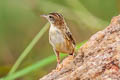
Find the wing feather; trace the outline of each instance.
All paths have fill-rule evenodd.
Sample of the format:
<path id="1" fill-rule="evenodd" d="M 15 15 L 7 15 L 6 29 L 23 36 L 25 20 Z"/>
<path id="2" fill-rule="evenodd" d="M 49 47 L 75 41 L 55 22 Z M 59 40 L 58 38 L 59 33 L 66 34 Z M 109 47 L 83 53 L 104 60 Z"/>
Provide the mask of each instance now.
<path id="1" fill-rule="evenodd" d="M 72 37 L 72 33 L 70 31 L 68 27 L 65 27 L 67 28 L 63 30 L 66 30 L 62 32 L 66 32 L 63 34 L 65 34 L 65 38 L 70 41 L 75 45 L 76 45 L 74 38 Z"/>

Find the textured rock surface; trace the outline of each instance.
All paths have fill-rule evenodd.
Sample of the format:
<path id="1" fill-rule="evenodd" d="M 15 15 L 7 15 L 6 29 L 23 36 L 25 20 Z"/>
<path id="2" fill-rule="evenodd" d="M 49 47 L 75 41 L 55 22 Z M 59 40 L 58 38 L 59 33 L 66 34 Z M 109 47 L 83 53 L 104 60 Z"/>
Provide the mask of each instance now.
<path id="1" fill-rule="evenodd" d="M 66 59 L 65 58 L 61 64 L 63 64 L 63 68 L 59 71 L 53 71 L 47 75 L 46 75 L 42 78 L 39 80 L 120 80 L 120 16 L 117 16 L 112 19 L 111 23 L 107 28 L 103 30 L 98 32 L 89 39 L 88 42 L 83 45 L 79 50 L 77 55 L 73 60 L 72 56 L 68 56 Z"/>

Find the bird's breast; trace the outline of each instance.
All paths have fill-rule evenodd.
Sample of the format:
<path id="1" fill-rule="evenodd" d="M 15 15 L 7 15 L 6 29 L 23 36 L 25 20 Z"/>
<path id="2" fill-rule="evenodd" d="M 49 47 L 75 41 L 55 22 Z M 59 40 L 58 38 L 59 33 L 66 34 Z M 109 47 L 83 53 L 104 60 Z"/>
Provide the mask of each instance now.
<path id="1" fill-rule="evenodd" d="M 64 35 L 61 30 L 56 27 L 52 26 L 51 25 L 49 32 L 49 41 L 51 45 L 52 45 L 54 49 L 60 52 L 67 53 L 72 53 L 73 51 L 73 47 L 71 43 L 69 42 L 71 41 L 66 40 L 66 37 L 65 39 Z"/>
<path id="2" fill-rule="evenodd" d="M 49 32 L 49 38 L 50 44 L 54 47 L 52 48 L 57 48 L 57 49 L 61 48 L 65 45 L 65 41 L 64 36 L 61 31 L 61 29 L 60 31 L 57 27 L 51 26 Z"/>
<path id="3" fill-rule="evenodd" d="M 59 47 L 63 44 L 64 44 L 65 40 L 63 35 L 61 31 L 61 29 L 60 31 L 57 27 L 51 26 L 49 32 L 49 40 L 52 45 L 54 48 Z"/>

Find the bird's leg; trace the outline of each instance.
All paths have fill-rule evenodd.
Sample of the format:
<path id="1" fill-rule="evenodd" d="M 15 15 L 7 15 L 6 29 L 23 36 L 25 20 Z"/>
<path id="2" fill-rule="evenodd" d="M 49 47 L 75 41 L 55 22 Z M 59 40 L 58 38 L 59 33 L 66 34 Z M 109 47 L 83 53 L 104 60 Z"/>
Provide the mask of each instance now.
<path id="1" fill-rule="evenodd" d="M 57 67 L 60 63 L 60 56 L 58 51 L 56 51 L 55 54 L 56 54 L 57 62 Z"/>
<path id="2" fill-rule="evenodd" d="M 62 67 L 62 65 L 60 65 L 60 58 L 59 51 L 54 50 L 56 55 L 57 61 L 57 65 L 56 70 L 58 70 L 59 71 Z"/>

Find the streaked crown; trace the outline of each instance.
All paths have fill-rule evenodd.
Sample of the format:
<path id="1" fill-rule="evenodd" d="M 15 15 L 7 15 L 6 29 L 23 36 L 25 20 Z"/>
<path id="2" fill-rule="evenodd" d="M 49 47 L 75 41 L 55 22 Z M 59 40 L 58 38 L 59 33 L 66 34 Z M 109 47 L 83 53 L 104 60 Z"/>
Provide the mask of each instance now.
<path id="1" fill-rule="evenodd" d="M 54 12 L 55 13 L 50 13 L 47 15 L 46 16 L 48 17 L 46 17 L 50 23 L 56 26 L 61 26 L 65 25 L 65 22 L 63 16 L 61 14 Z"/>

